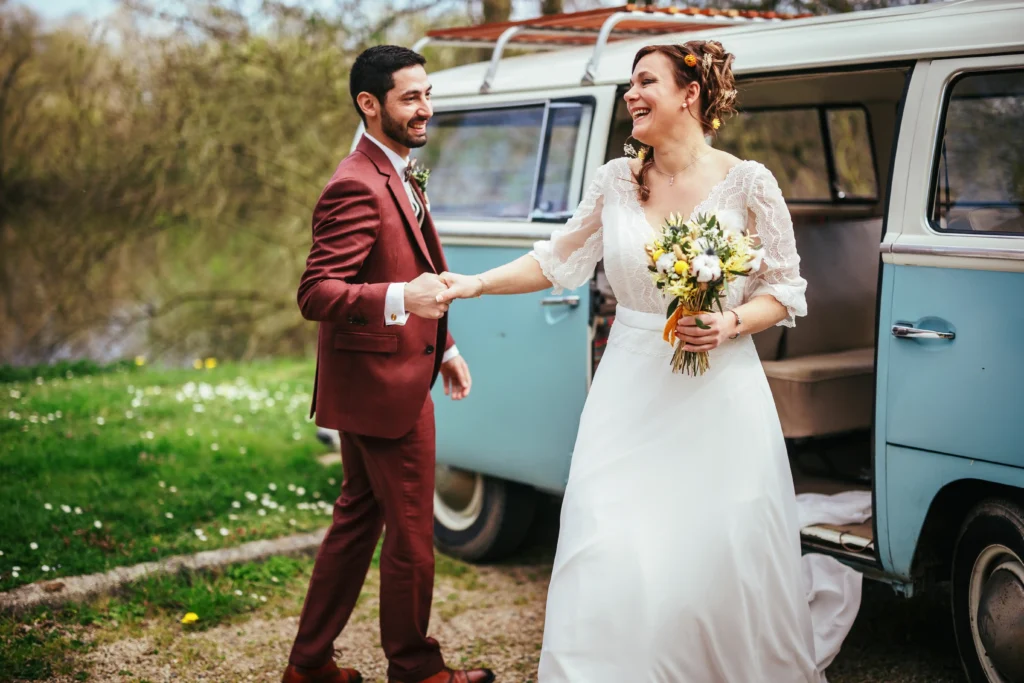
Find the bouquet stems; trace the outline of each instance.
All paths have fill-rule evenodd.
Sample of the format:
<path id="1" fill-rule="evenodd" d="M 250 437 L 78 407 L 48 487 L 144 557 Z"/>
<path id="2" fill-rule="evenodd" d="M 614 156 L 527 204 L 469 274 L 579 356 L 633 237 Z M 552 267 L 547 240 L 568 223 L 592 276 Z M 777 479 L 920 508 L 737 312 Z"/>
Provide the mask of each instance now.
<path id="1" fill-rule="evenodd" d="M 666 340 L 670 342 L 675 341 L 675 348 L 671 362 L 672 370 L 676 373 L 683 372 L 690 376 L 699 376 L 704 374 L 710 367 L 708 352 L 696 352 L 684 350 L 685 342 L 676 340 L 675 328 L 680 318 L 699 315 L 700 313 L 713 312 L 711 297 L 702 291 L 695 296 L 686 300 L 677 299 L 675 308 L 668 320 L 665 331 Z"/>

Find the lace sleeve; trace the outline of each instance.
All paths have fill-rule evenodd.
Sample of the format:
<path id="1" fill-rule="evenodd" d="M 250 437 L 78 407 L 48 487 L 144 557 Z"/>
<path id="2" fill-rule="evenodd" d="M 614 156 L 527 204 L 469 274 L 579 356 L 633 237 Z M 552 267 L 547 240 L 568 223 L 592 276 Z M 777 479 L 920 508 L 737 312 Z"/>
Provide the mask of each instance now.
<path id="1" fill-rule="evenodd" d="M 606 174 L 606 166 L 602 166 L 598 171 L 572 216 L 566 224 L 555 229 L 549 239 L 536 242 L 530 254 L 538 261 L 544 275 L 553 285 L 555 295 L 566 289 L 574 289 L 588 282 L 593 274 L 597 263 L 603 255 L 603 234 L 601 218 L 604 202 L 604 178 Z"/>
<path id="2" fill-rule="evenodd" d="M 795 317 L 806 315 L 807 309 L 805 295 L 807 282 L 800 276 L 799 267 L 800 257 L 797 253 L 791 217 L 775 177 L 762 166 L 754 175 L 752 184 L 747 197 L 747 204 L 752 220 L 751 232 L 759 237 L 763 250 L 763 261 L 759 270 L 748 278 L 745 299 L 767 294 L 772 296 L 788 309 L 788 316 L 778 324 L 790 327 L 795 326 Z"/>

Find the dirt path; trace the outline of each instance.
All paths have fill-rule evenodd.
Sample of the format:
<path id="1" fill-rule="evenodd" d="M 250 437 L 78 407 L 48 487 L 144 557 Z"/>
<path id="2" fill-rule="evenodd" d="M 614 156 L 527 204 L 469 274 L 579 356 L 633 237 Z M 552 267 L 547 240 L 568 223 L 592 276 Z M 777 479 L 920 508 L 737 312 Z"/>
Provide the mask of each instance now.
<path id="1" fill-rule="evenodd" d="M 90 681 L 147 682 L 184 681 L 279 681 L 297 625 L 301 595 L 272 614 L 259 614 L 242 623 L 217 627 L 204 632 L 184 633 L 174 625 L 148 624 L 143 635 L 100 644 L 84 657 L 91 665 Z M 543 625 L 544 600 L 550 567 L 543 566 L 479 568 L 462 577 L 437 577 L 430 633 L 441 642 L 447 661 L 451 666 L 484 665 L 494 668 L 502 681 L 532 681 L 536 672 Z M 337 646 L 340 650 L 339 662 L 358 668 L 369 683 L 384 683 L 386 663 L 379 646 L 377 580 L 372 571 L 363 597 Z"/>

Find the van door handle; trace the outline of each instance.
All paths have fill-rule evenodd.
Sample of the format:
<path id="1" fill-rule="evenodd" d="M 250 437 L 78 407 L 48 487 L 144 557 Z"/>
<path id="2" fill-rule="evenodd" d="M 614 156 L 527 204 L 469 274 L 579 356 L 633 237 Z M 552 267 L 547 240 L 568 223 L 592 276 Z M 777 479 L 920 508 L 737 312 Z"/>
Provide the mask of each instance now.
<path id="1" fill-rule="evenodd" d="M 941 332 L 930 330 L 916 328 L 905 325 L 896 324 L 892 326 L 891 331 L 893 336 L 897 338 L 924 339 L 936 339 L 951 340 L 955 339 L 955 332 Z"/>
<path id="2" fill-rule="evenodd" d="M 557 296 L 547 297 L 541 300 L 541 306 L 568 306 L 571 308 L 577 308 L 580 304 L 580 296 L 576 295 L 569 295 L 565 296 Z"/>

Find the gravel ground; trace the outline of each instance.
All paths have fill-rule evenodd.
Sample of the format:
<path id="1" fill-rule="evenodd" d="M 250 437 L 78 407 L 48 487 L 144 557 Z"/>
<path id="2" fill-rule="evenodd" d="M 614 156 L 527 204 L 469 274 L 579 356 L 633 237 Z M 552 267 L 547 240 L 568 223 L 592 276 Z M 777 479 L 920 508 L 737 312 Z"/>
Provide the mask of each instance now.
<path id="1" fill-rule="evenodd" d="M 542 522 L 534 544 L 511 563 L 479 568 L 460 577 L 438 577 L 431 631 L 441 642 L 450 665 L 488 665 L 497 671 L 499 680 L 519 683 L 534 682 L 543 626 L 544 601 L 554 549 L 555 530 L 549 520 Z M 90 681 L 148 682 L 183 681 L 279 681 L 296 628 L 300 594 L 291 603 L 242 623 L 215 628 L 205 632 L 182 634 L 178 628 L 152 625 L 134 637 L 101 644 L 86 656 L 91 665 Z M 948 595 L 938 592 L 908 600 L 895 595 L 888 586 L 866 582 L 861 613 L 839 656 L 828 671 L 829 683 L 964 683 L 951 629 Z M 339 662 L 361 669 L 368 682 L 384 683 L 386 663 L 379 648 L 376 576 L 372 574 L 349 627 L 339 641 Z"/>

